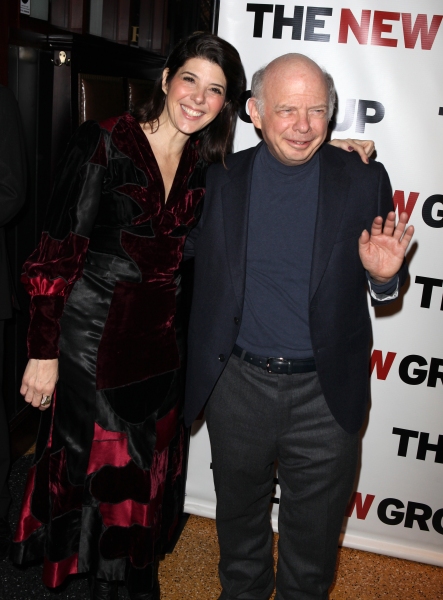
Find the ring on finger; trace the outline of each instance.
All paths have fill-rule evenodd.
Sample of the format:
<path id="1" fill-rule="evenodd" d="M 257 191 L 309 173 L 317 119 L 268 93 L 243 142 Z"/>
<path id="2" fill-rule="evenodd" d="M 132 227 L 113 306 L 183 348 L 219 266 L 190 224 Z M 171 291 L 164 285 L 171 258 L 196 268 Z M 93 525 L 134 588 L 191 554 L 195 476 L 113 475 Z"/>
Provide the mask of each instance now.
<path id="1" fill-rule="evenodd" d="M 43 397 L 42 395 L 41 406 L 46 407 L 50 405 L 51 403 L 51 396 L 49 395 L 44 395 Z"/>

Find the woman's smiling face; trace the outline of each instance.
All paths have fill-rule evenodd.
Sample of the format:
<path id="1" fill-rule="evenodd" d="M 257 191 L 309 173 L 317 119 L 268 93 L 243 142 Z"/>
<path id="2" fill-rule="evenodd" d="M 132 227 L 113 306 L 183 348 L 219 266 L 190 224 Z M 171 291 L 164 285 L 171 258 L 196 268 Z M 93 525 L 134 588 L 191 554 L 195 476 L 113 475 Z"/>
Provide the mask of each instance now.
<path id="1" fill-rule="evenodd" d="M 164 122 L 165 117 L 174 128 L 187 135 L 199 131 L 215 119 L 225 104 L 227 82 L 224 74 L 220 66 L 208 60 L 201 58 L 193 58 L 186 61 L 170 81 L 166 82 L 168 72 L 166 68 L 163 74 L 163 90 L 166 95 L 165 107 L 160 122 Z"/>

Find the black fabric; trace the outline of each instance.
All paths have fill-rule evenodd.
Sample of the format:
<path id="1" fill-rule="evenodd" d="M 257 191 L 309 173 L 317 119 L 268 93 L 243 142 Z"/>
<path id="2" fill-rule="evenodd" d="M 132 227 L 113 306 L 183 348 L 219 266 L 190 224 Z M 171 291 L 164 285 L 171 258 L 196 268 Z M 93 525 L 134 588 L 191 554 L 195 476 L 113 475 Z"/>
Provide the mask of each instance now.
<path id="1" fill-rule="evenodd" d="M 85 268 L 82 278 L 75 287 L 65 308 L 61 321 L 62 334 L 60 342 L 59 380 L 56 393 L 61 399 L 55 412 L 51 447 L 53 452 L 57 452 L 69 442 L 69 450 L 67 456 L 67 464 L 70 481 L 74 484 L 83 484 L 86 473 L 92 442 L 96 409 L 96 380 L 95 376 L 97 351 L 113 292 L 113 281 L 99 277 Z M 85 318 L 90 312 L 92 306 L 94 310 L 94 317 Z M 82 424 L 78 427 L 72 427 L 73 423 Z M 72 399 L 69 401 L 62 401 L 64 397 Z"/>
<path id="2" fill-rule="evenodd" d="M 20 564 L 24 564 L 40 560 L 42 548 L 44 546 L 46 533 L 44 529 L 42 528 L 32 533 L 27 539 L 25 543 L 15 543 L 13 547 L 13 554 L 14 562 Z"/>
<path id="3" fill-rule="evenodd" d="M 136 569 L 131 566 L 128 570 L 126 578 L 126 585 L 131 600 L 160 600 L 160 595 L 158 579 L 158 564 L 155 563 L 143 569 Z"/>
<path id="4" fill-rule="evenodd" d="M 127 465 L 119 469 L 111 466 L 104 466 L 95 475 L 92 479 L 90 486 L 90 490 L 93 497 L 99 501 L 110 502 L 116 504 L 125 500 L 131 498 L 140 503 L 149 503 L 151 491 L 151 481 L 148 473 L 137 468 L 134 462 L 130 461 Z"/>
<path id="5" fill-rule="evenodd" d="M 91 597 L 91 600 L 118 600 L 118 583 L 114 581 L 115 582 L 109 582 L 105 580 L 96 578 L 97 577 L 91 577 L 89 581 Z"/>
<path id="6" fill-rule="evenodd" d="M 37 520 L 43 524 L 48 524 L 50 520 L 50 496 L 48 492 L 50 484 L 49 474 L 50 472 L 50 452 L 48 448 L 46 448 L 39 462 L 39 467 L 36 471 L 32 508 L 33 515 Z M 43 416 L 50 411 L 45 411 L 42 416 L 42 421 L 44 418 Z"/>
<path id="7" fill-rule="evenodd" d="M 80 236 L 89 238 L 99 210 L 99 201 L 106 164 L 101 148 L 104 144 L 102 131 L 98 123 L 89 120 L 80 127 L 72 138 L 66 151 L 64 161 L 59 165 L 56 180 L 45 223 L 45 228 L 54 239 L 63 240 L 72 232 Z M 69 159 L 69 169 L 66 163 Z"/>
<path id="8" fill-rule="evenodd" d="M 82 510 L 74 510 L 52 519 L 49 527 L 47 531 L 45 547 L 45 554 L 48 560 L 52 562 L 58 562 L 78 552 L 80 541 L 80 535 L 82 523 Z M 41 549 L 36 557 L 41 556 Z"/>

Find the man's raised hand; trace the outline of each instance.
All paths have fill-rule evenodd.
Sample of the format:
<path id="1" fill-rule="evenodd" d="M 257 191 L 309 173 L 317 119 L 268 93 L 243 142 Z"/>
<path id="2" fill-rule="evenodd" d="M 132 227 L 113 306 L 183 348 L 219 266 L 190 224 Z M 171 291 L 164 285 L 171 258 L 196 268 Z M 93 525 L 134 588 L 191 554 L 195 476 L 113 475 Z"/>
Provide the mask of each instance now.
<path id="1" fill-rule="evenodd" d="M 414 233 L 414 226 L 407 226 L 409 215 L 405 212 L 401 213 L 397 225 L 395 225 L 395 212 L 391 211 L 388 215 L 384 224 L 381 216 L 377 216 L 373 221 L 370 234 L 367 230 L 363 231 L 359 239 L 359 254 L 363 265 L 373 280 L 380 284 L 385 283 L 394 277 L 399 270 L 403 262 L 405 254 Z"/>

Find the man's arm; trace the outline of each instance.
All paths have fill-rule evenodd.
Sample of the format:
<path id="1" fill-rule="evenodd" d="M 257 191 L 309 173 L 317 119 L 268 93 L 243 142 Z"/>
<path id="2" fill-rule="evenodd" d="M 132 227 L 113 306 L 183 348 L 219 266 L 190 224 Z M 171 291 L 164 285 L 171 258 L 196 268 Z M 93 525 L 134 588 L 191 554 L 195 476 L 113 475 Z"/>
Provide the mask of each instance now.
<path id="1" fill-rule="evenodd" d="M 383 165 L 379 165 L 380 171 L 378 186 L 377 216 L 373 221 L 370 233 L 364 229 L 359 240 L 359 252 L 362 263 L 366 271 L 372 304 L 381 304 L 395 299 L 398 295 L 399 288 L 404 284 L 408 271 L 405 259 L 405 254 L 415 229 L 411 226 L 407 227 L 408 217 L 407 213 L 401 213 L 398 225 L 395 225 L 395 213 L 393 209 L 392 190 L 388 175 Z"/>
<path id="2" fill-rule="evenodd" d="M 0 85 L 0 227 L 9 222 L 17 213 L 24 203 L 26 186 L 26 163 L 21 121 L 17 103 L 11 91 Z"/>
<path id="3" fill-rule="evenodd" d="M 373 221 L 370 234 L 366 229 L 362 233 L 359 240 L 359 253 L 363 265 L 372 280 L 378 284 L 384 284 L 390 281 L 400 270 L 403 265 L 406 252 L 414 232 L 414 227 L 411 225 L 407 227 L 409 216 L 406 212 L 401 213 L 397 226 L 395 222 L 395 211 L 390 211 L 383 225 L 383 217 L 377 216 Z"/>

